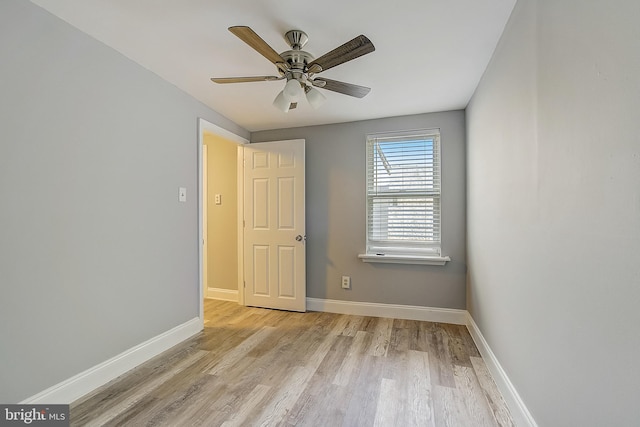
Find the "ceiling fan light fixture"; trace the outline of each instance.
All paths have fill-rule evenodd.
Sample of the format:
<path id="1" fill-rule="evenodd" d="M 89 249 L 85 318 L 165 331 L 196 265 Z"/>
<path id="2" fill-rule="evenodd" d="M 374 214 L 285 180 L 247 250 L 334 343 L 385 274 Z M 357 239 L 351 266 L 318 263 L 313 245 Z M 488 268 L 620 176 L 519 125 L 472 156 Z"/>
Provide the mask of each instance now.
<path id="1" fill-rule="evenodd" d="M 279 92 L 279 93 L 273 102 L 273 106 L 274 106 L 283 112 L 286 113 L 289 111 L 291 103 L 292 102 L 285 97 L 284 90 Z"/>
<path id="2" fill-rule="evenodd" d="M 370 88 L 324 78 L 316 78 L 315 75 L 374 51 L 375 47 L 367 37 L 360 35 L 317 58 L 302 49 L 308 40 L 307 34 L 299 30 L 291 30 L 286 33 L 285 38 L 292 49 L 279 54 L 248 26 L 231 26 L 228 30 L 277 67 L 279 75 L 269 76 L 210 78 L 216 84 L 287 80 L 284 88 L 277 96 L 273 102 L 274 106 L 285 113 L 297 107 L 304 93 L 312 108 L 317 109 L 326 101 L 325 96 L 310 85 L 346 95 L 361 98 L 369 94 Z"/>
<path id="3" fill-rule="evenodd" d="M 306 86 L 305 91 L 307 100 L 311 106 L 315 109 L 317 109 L 326 101 L 326 97 L 318 90 L 310 86 Z"/>

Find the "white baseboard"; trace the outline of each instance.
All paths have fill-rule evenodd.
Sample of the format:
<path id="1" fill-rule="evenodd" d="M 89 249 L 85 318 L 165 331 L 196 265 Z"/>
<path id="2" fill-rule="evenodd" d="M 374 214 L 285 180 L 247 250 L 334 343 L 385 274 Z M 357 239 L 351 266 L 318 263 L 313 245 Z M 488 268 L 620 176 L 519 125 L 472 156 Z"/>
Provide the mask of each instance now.
<path id="1" fill-rule="evenodd" d="M 306 298 L 307 309 L 313 311 L 329 312 L 334 313 L 393 318 L 411 320 L 415 320 L 466 325 L 467 311 L 465 310 L 414 306 L 375 303 L 357 302 L 324 299 Z"/>
<path id="2" fill-rule="evenodd" d="M 114 357 L 24 400 L 20 404 L 69 404 L 128 371 L 154 357 L 166 350 L 200 332 L 204 326 L 201 318 L 194 318 L 138 345 Z"/>
<path id="3" fill-rule="evenodd" d="M 479 351 L 506 403 L 510 411 L 516 426 L 529 427 L 537 427 L 537 424 L 513 385 L 480 331 L 477 325 L 469 313 L 467 311 L 467 327 Z"/>
<path id="4" fill-rule="evenodd" d="M 238 290 L 233 290 L 218 288 L 207 288 L 207 293 L 206 298 L 228 301 L 238 302 Z"/>

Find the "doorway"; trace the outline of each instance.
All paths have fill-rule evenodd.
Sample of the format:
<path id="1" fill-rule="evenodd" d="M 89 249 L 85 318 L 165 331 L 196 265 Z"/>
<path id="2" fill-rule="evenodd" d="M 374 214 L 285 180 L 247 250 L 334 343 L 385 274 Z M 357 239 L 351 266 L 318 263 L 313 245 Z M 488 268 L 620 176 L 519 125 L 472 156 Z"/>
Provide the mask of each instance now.
<path id="1" fill-rule="evenodd" d="M 241 158 L 242 146 L 250 141 L 242 137 L 226 130 L 203 119 L 199 119 L 198 140 L 198 200 L 199 234 L 201 242 L 199 249 L 199 290 L 200 318 L 204 321 L 204 298 L 225 299 L 243 303 L 243 289 L 240 285 L 243 281 L 243 266 L 241 238 L 242 234 L 242 215 L 243 209 L 242 190 L 242 167 Z"/>
<path id="2" fill-rule="evenodd" d="M 247 140 L 210 123 L 200 119 L 198 157 L 199 181 L 199 271 L 200 317 L 204 324 L 204 301 L 206 297 L 231 300 L 243 305 L 298 311 L 306 311 L 306 252 L 304 179 L 305 171 L 304 140 L 273 141 L 247 146 Z M 226 196 L 215 189 L 212 173 L 217 155 L 214 150 L 218 145 L 217 139 L 227 139 L 235 150 L 236 160 L 236 226 L 221 226 L 224 231 L 234 228 L 238 231 L 230 237 L 220 238 L 214 230 L 213 215 L 225 202 L 233 204 L 233 187 L 227 187 Z M 210 288 L 217 269 L 211 262 L 215 252 L 212 248 L 213 236 L 223 247 L 218 254 L 235 255 L 237 276 L 225 283 L 237 281 L 236 289 Z M 233 153 L 227 153 L 227 159 L 216 167 L 221 169 L 233 162 Z M 204 173 L 203 152 L 207 152 L 207 173 Z M 207 198 L 203 194 L 204 184 L 203 175 L 207 176 Z M 207 262 L 207 281 L 203 280 L 204 266 Z M 225 243 L 233 242 L 236 248 L 229 248 Z M 245 206 L 248 210 L 248 217 L 243 220 Z M 205 227 L 209 238 L 203 239 Z M 205 199 L 208 207 L 203 209 Z M 202 255 L 207 252 L 207 259 Z M 250 302 L 247 295 L 252 297 Z"/>

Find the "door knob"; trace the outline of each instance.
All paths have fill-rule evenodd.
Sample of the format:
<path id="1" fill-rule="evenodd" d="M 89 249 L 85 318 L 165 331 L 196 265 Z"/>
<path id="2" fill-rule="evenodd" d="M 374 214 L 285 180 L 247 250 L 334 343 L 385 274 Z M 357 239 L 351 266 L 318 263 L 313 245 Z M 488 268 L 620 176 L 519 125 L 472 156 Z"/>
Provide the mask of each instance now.
<path id="1" fill-rule="evenodd" d="M 303 240 L 306 240 L 306 236 L 303 237 L 302 235 L 297 235 L 295 238 L 295 240 L 299 242 Z"/>

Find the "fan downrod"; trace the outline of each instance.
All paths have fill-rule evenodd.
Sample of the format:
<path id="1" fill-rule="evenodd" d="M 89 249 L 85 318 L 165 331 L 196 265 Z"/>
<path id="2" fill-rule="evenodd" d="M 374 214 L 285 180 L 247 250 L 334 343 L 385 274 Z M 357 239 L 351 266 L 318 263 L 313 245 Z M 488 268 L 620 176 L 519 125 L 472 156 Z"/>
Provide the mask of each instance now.
<path id="1" fill-rule="evenodd" d="M 288 65 L 289 69 L 280 73 L 286 75 L 288 71 L 292 73 L 293 78 L 300 80 L 306 71 L 306 66 L 315 59 L 310 53 L 303 50 L 302 49 L 308 41 L 308 37 L 306 33 L 300 30 L 290 30 L 285 33 L 285 38 L 292 49 L 284 52 L 283 51 L 280 55 Z M 287 78 L 289 79 L 292 77 L 287 74 Z"/>

